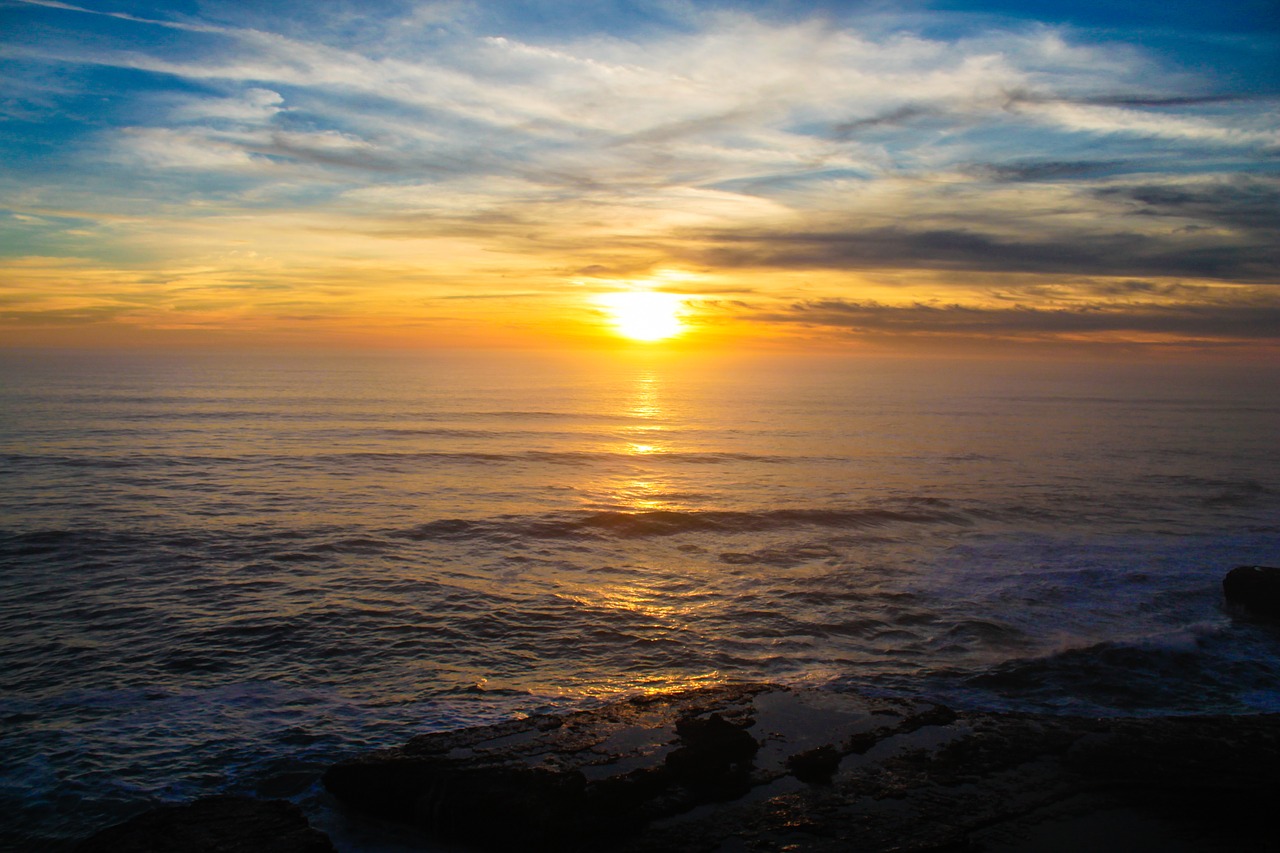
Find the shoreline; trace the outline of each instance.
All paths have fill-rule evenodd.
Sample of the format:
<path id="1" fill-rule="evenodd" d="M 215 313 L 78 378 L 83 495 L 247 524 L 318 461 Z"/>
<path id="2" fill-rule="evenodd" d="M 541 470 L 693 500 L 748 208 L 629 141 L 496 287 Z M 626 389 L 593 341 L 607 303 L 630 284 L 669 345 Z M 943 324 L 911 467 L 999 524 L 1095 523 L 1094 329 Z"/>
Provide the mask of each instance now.
<path id="1" fill-rule="evenodd" d="M 997 853 L 1075 849 L 1143 851 L 1267 849 L 1269 794 L 1280 787 L 1280 714 L 1093 718 L 1027 713 L 954 710 L 934 703 L 765 684 L 732 684 L 617 700 L 596 708 L 414 736 L 401 746 L 370 752 L 332 765 L 323 784 L 341 805 L 342 819 L 372 834 L 390 821 L 399 844 L 417 834 L 424 845 L 451 845 L 460 850 L 592 850 L 643 851 L 782 850 L 797 851 L 986 850 Z M 284 851 L 249 838 L 244 851 Z M 75 850 L 108 850 L 89 839 Z M 198 851 L 198 833 L 185 844 Z"/>

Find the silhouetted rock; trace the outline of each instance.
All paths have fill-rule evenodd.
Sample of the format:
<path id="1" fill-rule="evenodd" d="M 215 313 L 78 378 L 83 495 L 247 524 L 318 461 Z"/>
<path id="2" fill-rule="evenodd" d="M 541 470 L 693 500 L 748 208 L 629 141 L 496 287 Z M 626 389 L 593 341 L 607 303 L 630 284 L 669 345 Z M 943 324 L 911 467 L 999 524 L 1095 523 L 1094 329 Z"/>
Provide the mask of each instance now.
<path id="1" fill-rule="evenodd" d="M 841 754 L 832 746 L 826 745 L 791 756 L 787 761 L 787 766 L 798 780 L 811 784 L 830 784 L 842 758 Z"/>
<path id="2" fill-rule="evenodd" d="M 810 851 L 972 850 L 1003 852 L 1086 848 L 1092 851 L 1272 849 L 1269 800 L 1280 787 L 1280 715 L 1096 720 L 1046 715 L 955 711 L 930 703 L 763 685 L 732 685 L 665 695 L 633 698 L 592 710 L 412 738 L 406 745 L 342 762 L 325 774 L 325 785 L 348 807 L 416 825 L 427 834 L 471 848 L 646 853 L 732 849 Z"/>
<path id="3" fill-rule="evenodd" d="M 1261 566 L 1240 566 L 1231 570 L 1223 579 L 1223 589 L 1226 600 L 1230 603 L 1242 606 L 1252 613 L 1270 618 L 1280 618 L 1280 568 Z"/>
<path id="4" fill-rule="evenodd" d="M 711 800 L 727 800 L 741 795 L 751 788 L 750 773 L 754 756 L 758 750 L 758 744 L 741 726 L 730 723 L 716 712 L 705 718 L 691 716 L 680 719 L 674 727 L 681 746 L 667 754 L 663 766 L 671 782 L 697 789 L 701 797 Z"/>
<path id="5" fill-rule="evenodd" d="M 74 848 L 76 853 L 335 853 L 327 835 L 310 827 L 306 818 L 297 806 L 282 800 L 264 801 L 232 796 L 216 796 L 200 799 L 189 804 L 160 807 L 97 833 Z"/>
<path id="6" fill-rule="evenodd" d="M 639 697 L 600 709 L 561 717 L 549 715 L 489 727 L 415 737 L 401 748 L 383 750 L 333 766 L 324 775 L 324 785 L 340 800 L 356 810 L 418 825 L 432 836 L 490 849 L 562 849 L 592 838 L 634 830 L 648 820 L 686 811 L 696 805 L 736 798 L 751 789 L 752 759 L 759 745 L 744 729 L 751 724 L 742 707 L 761 687 L 742 687 L 655 697 Z"/>

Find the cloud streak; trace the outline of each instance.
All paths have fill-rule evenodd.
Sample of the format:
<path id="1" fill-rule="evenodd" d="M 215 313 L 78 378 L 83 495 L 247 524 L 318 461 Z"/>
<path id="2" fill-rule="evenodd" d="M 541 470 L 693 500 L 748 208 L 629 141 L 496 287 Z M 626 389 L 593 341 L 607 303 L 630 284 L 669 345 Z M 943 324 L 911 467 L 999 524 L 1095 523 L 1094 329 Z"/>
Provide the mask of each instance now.
<path id="1" fill-rule="evenodd" d="M 711 267 L 852 270 L 893 268 L 1091 275 L 1188 277 L 1247 282 L 1275 283 L 1280 277 L 1280 260 L 1269 246 L 1172 237 L 1166 240 L 1140 234 L 1112 233 L 1088 237 L 1068 235 L 1056 240 L 1021 240 L 997 237 L 967 228 L 909 229 L 902 226 L 857 230 L 748 232 L 740 231 L 701 234 L 703 246 L 688 253 L 689 259 Z"/>
<path id="2" fill-rule="evenodd" d="M 883 10 L 803 16 L 780 6 L 648 7 L 611 27 L 581 25 L 558 32 L 521 24 L 517 6 L 376 4 L 353 26 L 336 11 L 250 13 L 233 5 L 206 6 L 208 18 L 20 0 L 5 12 L 16 23 L 0 47 L 14 72 L 0 101 L 12 132 L 0 141 L 0 155 L 23 166 L 0 175 L 15 218 L 10 258 L 56 247 L 109 271 L 127 257 L 141 269 L 195 268 L 234 244 L 243 275 L 294 278 L 299 269 L 369 270 L 381 258 L 400 271 L 419 263 L 424 297 L 488 303 L 490 293 L 557 293 L 576 287 L 574 269 L 627 270 L 632 280 L 677 265 L 704 277 L 707 292 L 747 291 L 784 325 L 855 314 L 881 331 L 902 329 L 939 299 L 950 330 L 984 334 L 998 321 L 1018 330 L 1064 333 L 1052 325 L 1115 320 L 1033 303 L 1022 314 L 985 308 L 972 276 L 1120 284 L 1138 278 L 1178 290 L 1177 305 L 1134 316 L 1169 333 L 1261 336 L 1245 317 L 1194 324 L 1202 282 L 1265 288 L 1280 282 L 1277 94 L 1114 32 L 1104 42 L 1068 26 L 918 9 L 897 19 Z M 864 275 L 921 273 L 938 293 L 866 296 Z M 1264 51 L 1275 35 L 1262 31 L 1239 42 Z M 58 217 L 69 210 L 85 220 L 71 230 Z M 327 304 L 324 293 L 303 294 L 301 303 Z M 1275 320 L 1263 304 L 1256 309 L 1262 327 Z"/>
<path id="3" fill-rule="evenodd" d="M 1076 336 L 1118 332 L 1162 336 L 1167 339 L 1190 338 L 1197 339 L 1232 338 L 1280 341 L 1280 304 L 1175 305 L 1152 303 L 1093 303 L 1066 308 L 996 307 L 950 304 L 932 305 L 928 304 L 886 305 L 874 302 L 849 302 L 836 299 L 794 304 L 784 311 L 761 314 L 753 318 L 756 322 L 791 323 L 842 329 L 858 333 L 1035 338 Z"/>

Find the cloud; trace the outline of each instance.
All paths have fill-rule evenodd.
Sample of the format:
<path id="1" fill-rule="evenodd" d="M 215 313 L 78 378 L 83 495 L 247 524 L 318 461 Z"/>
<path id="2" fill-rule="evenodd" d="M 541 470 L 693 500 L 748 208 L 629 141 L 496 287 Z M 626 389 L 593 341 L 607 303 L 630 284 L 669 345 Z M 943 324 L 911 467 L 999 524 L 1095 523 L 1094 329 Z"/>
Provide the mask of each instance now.
<path id="1" fill-rule="evenodd" d="M 435 295 L 448 283 L 450 297 L 515 292 L 508 279 L 521 274 L 520 293 L 559 293 L 577 276 L 635 276 L 679 265 L 718 279 L 701 293 L 743 293 L 805 307 L 779 313 L 779 322 L 941 328 L 985 334 L 995 325 L 1064 335 L 1071 324 L 1146 323 L 1191 329 L 1204 282 L 1279 283 L 1280 183 L 1269 177 L 1280 143 L 1268 100 L 1230 78 L 1131 41 L 1032 22 L 945 15 L 919 7 L 911 15 L 801 14 L 676 4 L 615 30 L 517 26 L 530 9 L 466 4 L 392 4 L 397 17 L 359 14 L 351 4 L 323 5 L 304 13 L 212 3 L 201 7 L 208 21 L 158 10 L 149 17 L 26 0 L 18 11 L 57 21 L 57 38 L 15 38 L 6 53 L 19 74 L 5 110 L 47 121 L 0 140 L 0 155 L 38 167 L 13 170 L 2 183 L 25 229 L 45 229 L 39 218 L 69 210 L 97 224 L 55 244 L 110 269 L 121 252 L 133 252 L 138 267 L 196 267 L 234 242 L 263 256 L 235 260 L 225 280 L 276 276 L 299 288 L 329 267 L 353 271 L 345 284 L 382 262 Z M 874 302 L 857 290 L 865 275 L 928 279 L 936 297 L 913 309 Z M 960 307 L 982 275 L 994 280 L 987 301 L 1023 299 L 1032 292 L 1005 286 L 1012 276 L 1033 279 L 1044 300 L 1068 298 L 1072 306 Z M 1142 311 L 1079 307 L 1087 298 L 1152 303 Z M 1221 329 L 1250 325 L 1225 309 L 1215 314 Z M 801 276 L 810 276 L 803 303 L 794 297 Z"/>
<path id="2" fill-rule="evenodd" d="M 199 98 L 188 97 L 181 100 L 173 110 L 171 116 L 174 121 L 185 121 L 228 120 L 237 124 L 248 124 L 259 125 L 266 124 L 283 110 L 283 96 L 270 89 L 249 86 L 244 91 L 228 97 L 218 98 L 203 97 Z"/>
<path id="3" fill-rule="evenodd" d="M 147 168 L 182 169 L 198 172 L 223 171 L 240 171 L 268 166 L 267 160 L 256 157 L 236 138 L 219 138 L 215 134 L 199 130 L 190 131 L 162 128 L 128 128 L 123 131 L 113 157 L 120 162 L 139 164 Z"/>
<path id="4" fill-rule="evenodd" d="M 16 310 L 0 307 L 0 325 L 30 327 L 55 327 L 84 326 L 125 320 L 136 314 L 135 310 L 128 306 L 110 305 L 101 305 L 89 307 L 41 309 L 37 310 Z"/>
<path id="5" fill-rule="evenodd" d="M 241 145 L 249 159 L 262 152 L 345 170 L 363 165 L 390 173 L 516 174 L 587 191 L 637 182 L 673 186 L 748 181 L 757 193 L 785 187 L 787 176 L 841 168 L 869 174 L 937 164 L 954 144 L 958 156 L 972 153 L 947 139 L 981 126 L 1018 130 L 1028 119 L 1100 134 L 1139 132 L 1252 144 L 1275 134 L 1241 125 L 1237 117 L 1150 115 L 1132 109 L 1131 83 L 1150 74 L 1154 62 L 1137 52 L 1070 42 L 1060 33 L 1041 26 L 948 40 L 900 32 L 861 31 L 822 20 L 780 22 L 724 11 L 689 17 L 688 31 L 650 33 L 637 40 L 599 35 L 573 37 L 558 43 L 531 43 L 510 35 L 476 35 L 456 26 L 432 50 L 408 50 L 402 40 L 342 45 L 252 28 L 114 16 L 143 25 L 175 26 L 200 44 L 190 52 L 50 48 L 49 60 L 123 68 L 243 90 L 220 98 L 188 98 L 150 129 L 175 131 L 174 122 L 238 122 L 287 134 L 334 134 L 366 140 L 358 156 L 325 156 L 314 144 L 296 148 L 278 136 L 276 151 L 263 150 L 257 138 L 213 137 L 203 158 L 191 150 L 168 160 L 240 167 L 221 147 Z M 1145 100 L 1174 109 L 1224 101 L 1153 91 Z M 406 23 L 426 31 L 439 25 L 439 8 L 424 21 Z M 1098 93 L 1088 102 L 1070 94 L 1082 88 Z"/>
<path id="6" fill-rule="evenodd" d="M 1042 161 L 1025 160 L 1005 163 L 985 164 L 974 164 L 965 169 L 980 178 L 1000 182 L 1053 181 L 1073 180 L 1096 177 L 1127 168 L 1125 161 L 1117 160 Z"/>
<path id="7" fill-rule="evenodd" d="M 855 138 L 860 132 L 883 127 L 897 127 L 921 117 L 940 115 L 941 111 L 918 105 L 908 104 L 896 107 L 878 115 L 838 123 L 832 129 L 832 136 L 840 141 Z"/>
<path id="8" fill-rule="evenodd" d="M 755 320 L 841 328 L 865 334 L 985 336 L 1006 337 L 1073 336 L 1115 332 L 1178 337 L 1250 339 L 1280 342 L 1280 304 L 1125 304 L 1097 303 L 1064 308 L 1007 307 L 996 308 L 955 304 L 923 304 L 897 305 L 839 300 L 822 300 L 796 303 L 784 311 L 761 314 Z"/>
<path id="9" fill-rule="evenodd" d="M 1169 235 L 1163 238 L 1131 232 L 1115 232 L 1086 236 L 1067 233 L 1054 240 L 1001 236 L 958 225 L 946 228 L 931 228 L 926 225 L 917 229 L 904 226 L 811 230 L 738 230 L 693 234 L 695 246 L 686 250 L 686 258 L 711 267 L 852 270 L 891 268 L 1120 276 L 1177 276 L 1246 281 L 1280 282 L 1280 259 L 1269 245 L 1210 240 L 1202 243 Z"/>
<path id="10" fill-rule="evenodd" d="M 1280 179 L 1244 176 L 1210 183 L 1179 181 L 1116 184 L 1097 188 L 1093 191 L 1100 199 L 1121 200 L 1132 204 L 1139 215 L 1188 219 L 1209 225 L 1224 226 L 1245 231 L 1257 232 L 1267 238 L 1274 239 L 1280 231 Z"/>
<path id="11" fill-rule="evenodd" d="M 1067 100 L 1034 100 L 1012 99 L 1009 105 L 1011 110 L 1070 131 L 1098 135 L 1129 135 L 1226 146 L 1251 147 L 1270 149 L 1280 146 L 1280 130 L 1246 116 L 1227 123 L 1220 117 L 1171 115 L 1101 103 L 1074 102 Z"/>

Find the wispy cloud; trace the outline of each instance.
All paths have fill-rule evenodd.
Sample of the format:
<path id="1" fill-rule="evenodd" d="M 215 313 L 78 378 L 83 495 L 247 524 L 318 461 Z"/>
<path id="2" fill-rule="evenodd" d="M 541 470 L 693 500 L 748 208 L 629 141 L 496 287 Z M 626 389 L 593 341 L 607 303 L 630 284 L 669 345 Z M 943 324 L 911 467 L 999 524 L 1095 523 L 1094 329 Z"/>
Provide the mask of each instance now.
<path id="1" fill-rule="evenodd" d="M 1003 321 L 1022 330 L 1115 321 L 1116 316 L 1029 306 L 1010 313 L 975 304 L 942 309 L 866 300 L 842 274 L 925 271 L 933 288 L 969 299 L 972 275 L 1089 278 L 1101 285 L 1141 279 L 1179 288 L 1180 307 L 1132 315 L 1172 333 L 1184 312 L 1189 335 L 1202 281 L 1265 285 L 1279 282 L 1276 95 L 1130 40 L 1026 20 L 949 16 L 920 5 L 905 17 L 880 6 L 852 15 L 801 16 L 726 4 L 634 16 L 618 27 L 520 28 L 515 7 L 398 3 L 350 18 L 337 6 L 300 16 L 208 5 L 205 19 L 157 11 L 141 14 L 42 0 L 16 0 L 5 13 L 19 24 L 0 45 L 16 75 L 5 86 L 9 160 L 27 165 L 0 177 L 14 213 L 50 220 L 22 222 L 47 244 L 116 270 L 126 253 L 139 267 L 197 267 L 233 242 L 258 252 L 236 260 L 247 276 L 295 279 L 325 266 L 365 276 L 378 258 L 418 282 L 429 297 L 562 291 L 582 268 L 642 273 L 681 264 L 705 277 L 708 290 L 740 288 L 776 306 L 778 322 L 856 316 L 880 329 L 908 329 L 910 317 L 945 316 L 949 329 L 978 331 Z M 1257 335 L 1243 318 L 1204 323 L 1202 333 Z M 510 288 L 504 277 L 533 275 L 539 289 Z M 69 211 L 88 218 L 73 233 L 56 216 Z M 803 300 L 794 276 L 811 273 Z"/>
<path id="2" fill-rule="evenodd" d="M 827 300 L 794 304 L 784 311 L 759 314 L 753 318 L 758 322 L 791 323 L 837 328 L 878 335 L 897 334 L 928 336 L 980 336 L 990 338 L 1014 338 L 1067 337 L 1116 332 L 1163 336 L 1168 339 L 1185 338 L 1231 338 L 1280 340 L 1280 304 L 1217 304 L 1103 303 L 1076 305 L 1068 308 L 994 307 L 954 304 L 925 304 L 887 305 L 874 302 Z"/>

